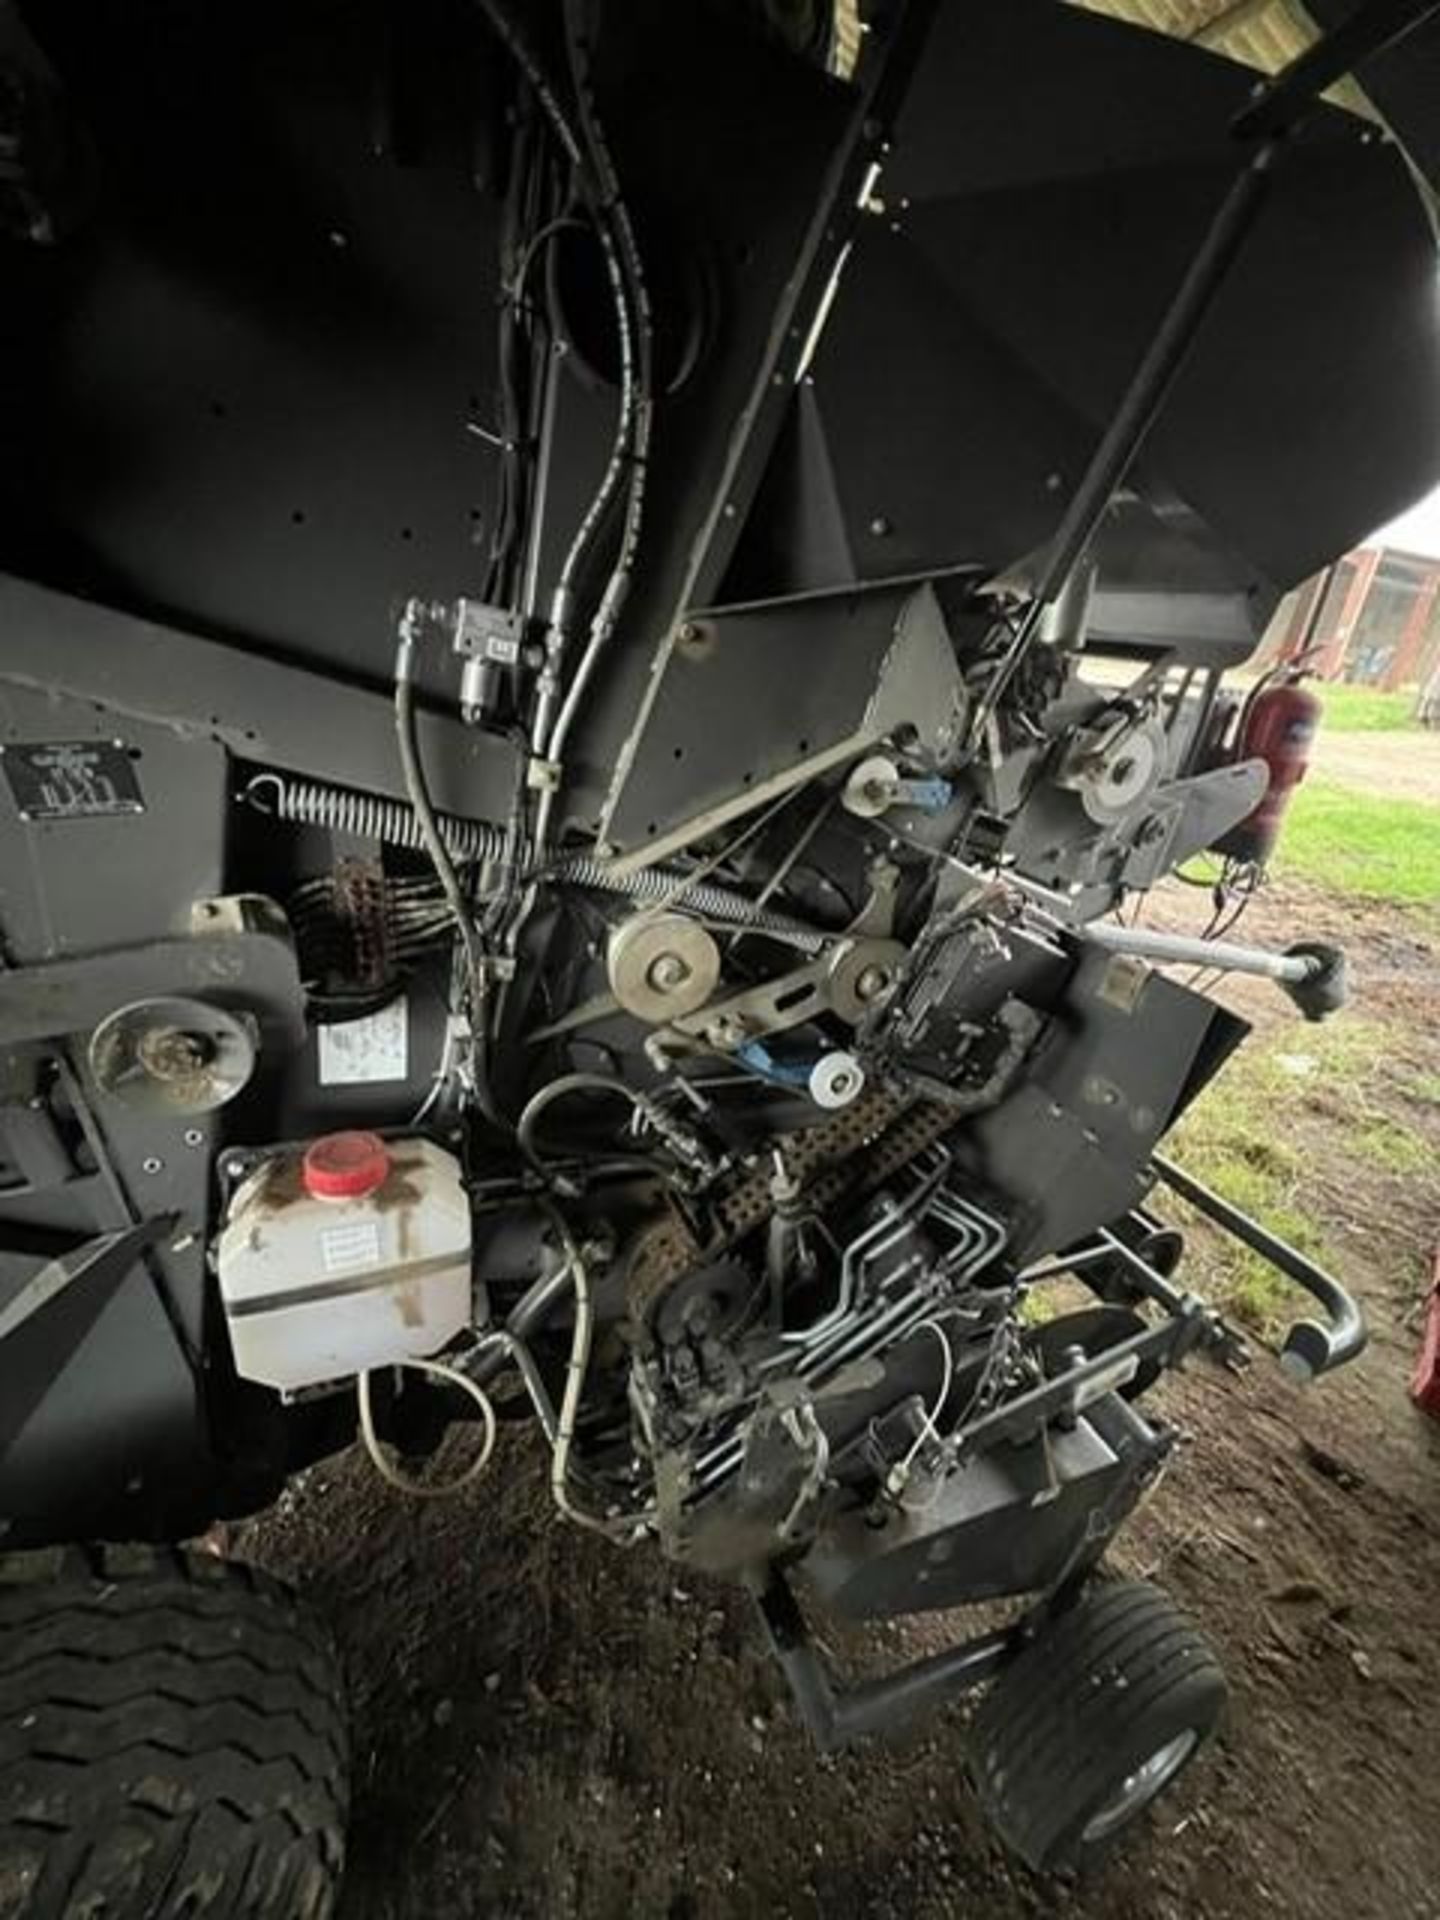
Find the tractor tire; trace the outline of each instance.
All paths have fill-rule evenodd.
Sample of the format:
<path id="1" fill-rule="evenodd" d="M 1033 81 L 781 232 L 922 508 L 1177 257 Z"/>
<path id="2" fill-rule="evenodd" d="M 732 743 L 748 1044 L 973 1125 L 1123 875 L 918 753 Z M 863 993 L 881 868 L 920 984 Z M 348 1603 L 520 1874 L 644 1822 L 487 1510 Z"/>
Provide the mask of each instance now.
<path id="1" fill-rule="evenodd" d="M 47 1550 L 0 1561 L 0 1913 L 7 1920 L 166 1920 L 172 1916 L 321 1920 L 332 1911 L 342 1871 L 347 1788 L 347 1737 L 338 1662 L 326 1638 L 282 1585 L 244 1566 L 175 1550 L 128 1546 Z"/>
<path id="2" fill-rule="evenodd" d="M 991 1685 L 972 1722 L 971 1769 L 982 1804 L 1008 1846 L 1037 1872 L 1085 1867 L 1138 1818 L 1196 1755 L 1221 1718 L 1227 1692 L 1223 1671 L 1208 1643 L 1168 1597 L 1150 1584 L 1119 1581 L 1096 1584 L 1047 1624 Z"/>

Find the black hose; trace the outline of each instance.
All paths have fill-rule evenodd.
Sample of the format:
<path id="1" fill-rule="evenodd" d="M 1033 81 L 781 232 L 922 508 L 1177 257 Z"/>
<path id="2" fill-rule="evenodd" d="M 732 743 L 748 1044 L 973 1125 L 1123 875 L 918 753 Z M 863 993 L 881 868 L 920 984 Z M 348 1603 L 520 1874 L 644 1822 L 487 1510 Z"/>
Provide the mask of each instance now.
<path id="1" fill-rule="evenodd" d="M 425 779 L 418 748 L 411 667 L 413 636 L 404 629 L 397 657 L 395 695 L 396 733 L 404 782 L 426 852 L 436 872 L 456 926 L 464 956 L 471 1035 L 471 1069 L 475 1102 L 485 1119 L 501 1131 L 509 1131 L 495 1107 L 488 1085 L 488 1035 L 483 1015 L 486 990 L 485 949 L 452 858 L 441 833 Z"/>

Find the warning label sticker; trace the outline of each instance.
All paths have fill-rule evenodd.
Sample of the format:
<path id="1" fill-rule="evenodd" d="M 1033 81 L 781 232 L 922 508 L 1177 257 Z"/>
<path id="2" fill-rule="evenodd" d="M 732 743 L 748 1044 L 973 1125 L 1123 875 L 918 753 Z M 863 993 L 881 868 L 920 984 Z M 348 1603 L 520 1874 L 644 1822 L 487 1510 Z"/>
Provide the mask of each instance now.
<path id="1" fill-rule="evenodd" d="M 352 1021 L 321 1025 L 318 1030 L 318 1079 L 323 1086 L 402 1081 L 408 1077 L 408 1002 L 402 995 L 377 1012 Z"/>
<path id="2" fill-rule="evenodd" d="M 20 816 L 27 821 L 53 821 L 142 814 L 144 803 L 132 760 L 123 743 L 108 741 L 43 743 L 14 743 L 0 746 L 0 762 Z"/>
<path id="3" fill-rule="evenodd" d="M 381 1257 L 381 1240 L 379 1224 L 374 1221 L 361 1221 L 322 1229 L 320 1235 L 321 1256 L 325 1273 L 331 1276 L 361 1271 L 378 1265 Z"/>

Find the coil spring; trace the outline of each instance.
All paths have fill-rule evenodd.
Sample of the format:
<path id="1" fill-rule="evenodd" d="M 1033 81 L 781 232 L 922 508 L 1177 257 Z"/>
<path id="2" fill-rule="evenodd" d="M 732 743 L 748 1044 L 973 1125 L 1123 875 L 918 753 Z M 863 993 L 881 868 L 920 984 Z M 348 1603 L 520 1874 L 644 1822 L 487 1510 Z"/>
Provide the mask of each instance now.
<path id="1" fill-rule="evenodd" d="M 819 951 L 827 938 L 784 915 L 756 908 L 743 896 L 711 884 L 686 885 L 684 875 L 662 868 L 643 868 L 621 877 L 588 855 L 576 855 L 558 862 L 550 876 L 565 885 L 622 895 L 644 905 L 674 900 L 676 910 L 764 933 L 810 952 Z M 413 809 L 407 802 L 274 773 L 255 774 L 242 791 L 246 802 L 273 819 L 348 833 L 412 851 L 425 851 Z M 493 824 L 442 814 L 436 818 L 447 846 L 456 859 L 467 863 L 496 861 L 504 855 L 505 835 Z"/>
<path id="2" fill-rule="evenodd" d="M 405 801 L 264 772 L 253 777 L 243 790 L 247 802 L 267 815 L 294 824 L 314 826 L 374 840 L 416 852 L 424 852 L 424 843 L 413 808 Z M 468 863 L 492 861 L 502 855 L 504 833 L 492 824 L 437 813 L 437 824 L 448 849 L 457 860 Z"/>

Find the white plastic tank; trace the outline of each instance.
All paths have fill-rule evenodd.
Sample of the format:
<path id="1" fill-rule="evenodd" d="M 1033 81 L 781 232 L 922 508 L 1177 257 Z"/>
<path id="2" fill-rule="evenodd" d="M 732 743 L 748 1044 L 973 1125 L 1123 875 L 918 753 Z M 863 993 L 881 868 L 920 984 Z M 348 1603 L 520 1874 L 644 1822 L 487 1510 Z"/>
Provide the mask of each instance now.
<path id="1" fill-rule="evenodd" d="M 325 1135 L 304 1149 L 268 1157 L 236 1191 L 218 1244 L 217 1271 L 237 1368 L 243 1378 L 291 1391 L 349 1376 L 368 1368 L 435 1354 L 472 1320 L 470 1211 L 456 1158 L 422 1137 L 385 1141 L 374 1133 L 354 1131 Z"/>

